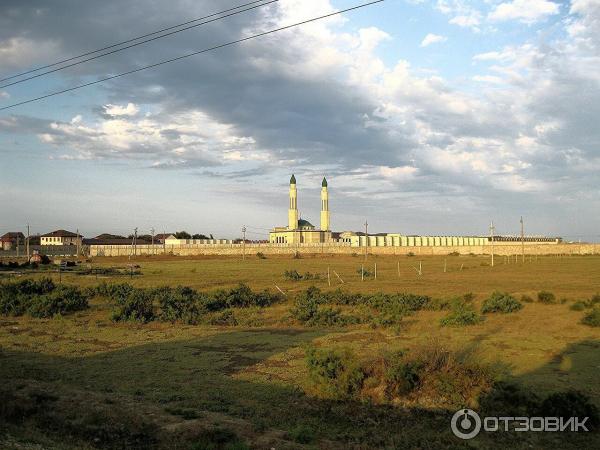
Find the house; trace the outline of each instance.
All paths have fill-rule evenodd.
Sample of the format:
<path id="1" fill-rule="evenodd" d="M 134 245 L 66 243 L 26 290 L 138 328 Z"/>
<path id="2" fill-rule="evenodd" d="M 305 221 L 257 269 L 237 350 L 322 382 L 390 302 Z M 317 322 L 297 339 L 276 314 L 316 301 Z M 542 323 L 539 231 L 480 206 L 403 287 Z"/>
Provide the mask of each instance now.
<path id="1" fill-rule="evenodd" d="M 156 234 L 154 237 L 154 243 L 157 244 L 162 244 L 168 239 L 173 239 L 176 237 L 171 233 L 163 233 L 159 234 Z"/>
<path id="2" fill-rule="evenodd" d="M 21 232 L 9 232 L 0 237 L 0 249 L 5 250 L 10 250 L 18 244 L 25 244 L 25 235 Z"/>
<path id="3" fill-rule="evenodd" d="M 76 233 L 64 230 L 57 230 L 50 233 L 42 235 L 40 238 L 40 242 L 42 246 L 58 246 L 81 245 L 82 243 L 82 236 Z"/>
<path id="4" fill-rule="evenodd" d="M 83 245 L 108 245 L 112 246 L 116 245 L 131 246 L 133 245 L 133 239 L 118 235 L 114 235 L 105 233 L 90 239 L 83 239 Z M 151 243 L 146 240 L 142 239 L 137 239 L 136 245 L 147 245 Z"/>

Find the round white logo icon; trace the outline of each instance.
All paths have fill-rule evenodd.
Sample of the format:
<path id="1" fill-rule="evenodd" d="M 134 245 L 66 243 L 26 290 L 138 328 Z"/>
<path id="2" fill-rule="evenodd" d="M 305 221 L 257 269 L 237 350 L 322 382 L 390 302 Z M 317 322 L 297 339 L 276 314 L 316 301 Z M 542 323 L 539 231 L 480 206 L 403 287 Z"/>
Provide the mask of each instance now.
<path id="1" fill-rule="evenodd" d="M 451 427 L 454 435 L 461 439 L 467 440 L 476 437 L 479 433 L 481 429 L 482 423 L 480 416 L 475 411 L 468 409 L 463 409 L 456 412 L 452 418 L 451 423 Z"/>

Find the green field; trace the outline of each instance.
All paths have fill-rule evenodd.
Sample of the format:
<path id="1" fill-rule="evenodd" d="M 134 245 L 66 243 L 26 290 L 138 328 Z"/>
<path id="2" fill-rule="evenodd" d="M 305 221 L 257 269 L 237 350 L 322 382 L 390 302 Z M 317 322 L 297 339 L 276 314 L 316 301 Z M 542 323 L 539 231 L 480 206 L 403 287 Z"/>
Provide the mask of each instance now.
<path id="1" fill-rule="evenodd" d="M 368 398 L 337 400 L 328 398 L 310 387 L 305 356 L 307 345 L 330 349 L 346 349 L 364 360 L 396 350 L 410 351 L 433 345 L 455 352 L 469 351 L 480 362 L 495 368 L 502 379 L 514 382 L 541 396 L 576 388 L 600 407 L 600 329 L 580 323 L 587 311 L 571 310 L 572 304 L 600 293 L 600 256 L 587 256 L 526 258 L 525 263 L 496 256 L 495 267 L 491 267 L 489 257 L 468 256 L 428 257 L 359 256 L 246 258 L 176 258 L 98 259 L 80 264 L 82 269 L 121 267 L 126 274 L 129 263 L 139 265 L 140 274 L 112 276 L 60 273 L 60 282 L 90 288 L 102 282 L 128 282 L 137 287 L 188 286 L 200 291 L 212 291 L 245 283 L 255 290 L 283 291 L 285 298 L 271 307 L 235 309 L 236 325 L 112 322 L 112 306 L 107 298 L 93 297 L 87 310 L 52 318 L 0 316 L 0 393 L 5 396 L 3 416 L 9 417 L 14 405 L 24 405 L 23 419 L 1 424 L 0 448 L 331 448 L 591 448 L 600 446 L 599 433 L 489 433 L 467 442 L 456 439 L 449 429 L 449 412 L 439 398 L 412 397 L 386 405 Z M 464 327 L 440 327 L 445 310 L 419 310 L 392 326 L 377 326 L 367 323 L 338 326 L 303 326 L 290 314 L 295 298 L 312 284 L 326 291 L 340 288 L 351 293 L 411 293 L 445 299 L 472 293 L 476 310 L 493 291 L 506 291 L 519 300 L 524 294 L 536 300 L 538 291 L 551 291 L 557 299 L 553 304 L 532 301 L 513 314 L 486 314 L 484 322 Z M 306 281 L 284 280 L 285 269 L 318 274 L 320 278 Z M 13 278 L 50 276 L 58 284 L 59 274 L 54 269 Z M 343 307 L 343 314 L 363 314 L 361 307 Z M 377 276 L 361 280 L 361 266 L 373 274 L 377 264 Z"/>

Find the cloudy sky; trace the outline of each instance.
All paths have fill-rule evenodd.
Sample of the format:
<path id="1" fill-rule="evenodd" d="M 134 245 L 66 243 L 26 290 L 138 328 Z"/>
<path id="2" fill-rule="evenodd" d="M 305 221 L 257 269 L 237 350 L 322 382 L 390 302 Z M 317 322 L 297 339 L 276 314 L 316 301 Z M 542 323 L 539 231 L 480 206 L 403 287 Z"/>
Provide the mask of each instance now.
<path id="1" fill-rule="evenodd" d="M 417 234 L 485 234 L 492 219 L 499 233 L 517 233 L 521 214 L 530 233 L 600 240 L 600 0 L 388 0 L 370 7 L 17 108 L 0 111 L 0 232 L 18 230 L 30 223 L 34 232 L 78 228 L 88 237 L 102 232 L 129 233 L 135 226 L 142 232 L 182 229 L 235 238 L 243 224 L 249 226 L 254 238 L 265 238 L 268 227 L 287 224 L 287 183 L 292 172 L 297 175 L 301 216 L 318 224 L 320 179 L 328 177 L 334 230 L 360 229 L 367 218 L 372 231 Z M 3 0 L 0 4 L 0 78 L 244 3 L 240 0 L 105 0 L 97 3 L 74 0 Z M 273 4 L 22 84 L 0 89 L 0 107 L 65 88 L 359 4 L 361 0 L 281 0 Z"/>

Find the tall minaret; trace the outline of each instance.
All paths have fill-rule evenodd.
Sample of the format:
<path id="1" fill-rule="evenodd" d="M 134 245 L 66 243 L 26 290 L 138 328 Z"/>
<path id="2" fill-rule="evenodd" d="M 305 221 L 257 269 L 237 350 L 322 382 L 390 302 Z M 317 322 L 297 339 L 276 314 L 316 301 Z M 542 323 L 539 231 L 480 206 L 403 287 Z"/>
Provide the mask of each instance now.
<path id="1" fill-rule="evenodd" d="M 320 226 L 321 231 L 330 231 L 330 216 L 329 207 L 328 190 L 328 186 L 326 178 L 323 178 L 322 184 L 321 195 L 321 205 Z"/>
<path id="2" fill-rule="evenodd" d="M 297 202 L 297 197 L 296 180 L 293 174 L 290 180 L 290 202 L 288 214 L 288 229 L 292 230 L 296 230 L 298 227 L 298 218 L 299 218 Z"/>

